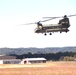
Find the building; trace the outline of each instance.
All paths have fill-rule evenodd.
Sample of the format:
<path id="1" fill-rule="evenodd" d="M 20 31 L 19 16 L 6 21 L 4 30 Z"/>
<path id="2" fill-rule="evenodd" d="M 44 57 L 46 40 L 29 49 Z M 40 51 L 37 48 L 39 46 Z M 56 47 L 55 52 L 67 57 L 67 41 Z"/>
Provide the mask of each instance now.
<path id="1" fill-rule="evenodd" d="M 14 56 L 10 56 L 2 55 L 4 56 L 0 56 L 0 60 L 7 59 L 16 59 L 16 57 Z"/>
<path id="2" fill-rule="evenodd" d="M 0 60 L 0 64 L 21 64 L 21 60 L 19 59 L 2 59 L 4 60 Z"/>
<path id="3" fill-rule="evenodd" d="M 22 59 L 16 59 L 16 57 L 14 56 L 0 56 L 0 64 L 26 64 L 39 63 L 46 63 L 46 59 L 44 58 L 27 58 L 20 60 Z"/>
<path id="4" fill-rule="evenodd" d="M 21 62 L 21 60 L 20 59 L 16 59 L 16 57 L 14 56 L 8 56 L 4 55 L 2 56 L 1 54 L 0 59 L 0 64 L 20 64 Z"/>
<path id="5" fill-rule="evenodd" d="M 26 58 L 22 60 L 21 63 L 22 64 L 26 64 L 39 63 L 46 63 L 46 59 L 44 58 Z"/>

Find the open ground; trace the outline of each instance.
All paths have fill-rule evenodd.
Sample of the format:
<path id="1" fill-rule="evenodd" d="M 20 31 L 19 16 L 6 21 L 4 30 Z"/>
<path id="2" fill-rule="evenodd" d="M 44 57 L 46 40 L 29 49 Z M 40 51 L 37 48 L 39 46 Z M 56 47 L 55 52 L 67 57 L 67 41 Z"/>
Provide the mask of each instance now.
<path id="1" fill-rule="evenodd" d="M 1 64 L 0 67 L 0 75 L 76 75 L 76 62 L 74 61 L 69 61 L 71 62 L 66 61 L 62 62 L 64 61 L 59 61 L 55 62 L 49 62 L 37 64 Z"/>

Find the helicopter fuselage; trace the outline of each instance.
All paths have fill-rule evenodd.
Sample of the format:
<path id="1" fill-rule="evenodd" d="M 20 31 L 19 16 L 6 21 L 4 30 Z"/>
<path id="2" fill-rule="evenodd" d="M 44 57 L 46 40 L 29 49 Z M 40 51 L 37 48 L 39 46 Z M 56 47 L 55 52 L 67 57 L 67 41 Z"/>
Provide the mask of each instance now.
<path id="1" fill-rule="evenodd" d="M 45 25 L 39 26 L 35 29 L 35 33 L 48 33 L 57 32 L 61 32 L 59 33 L 64 32 L 68 32 L 69 31 L 68 26 L 69 25 L 63 24 L 51 24 L 49 25 Z"/>

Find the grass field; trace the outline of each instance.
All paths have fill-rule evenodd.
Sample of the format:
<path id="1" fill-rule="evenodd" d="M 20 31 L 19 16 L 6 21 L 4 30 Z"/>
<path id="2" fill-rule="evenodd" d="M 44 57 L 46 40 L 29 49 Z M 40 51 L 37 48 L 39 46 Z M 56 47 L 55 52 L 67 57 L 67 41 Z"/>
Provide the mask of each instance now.
<path id="1" fill-rule="evenodd" d="M 76 75 L 76 62 L 75 61 L 73 62 L 51 62 L 36 64 L 4 64 L 0 65 L 0 75 Z"/>

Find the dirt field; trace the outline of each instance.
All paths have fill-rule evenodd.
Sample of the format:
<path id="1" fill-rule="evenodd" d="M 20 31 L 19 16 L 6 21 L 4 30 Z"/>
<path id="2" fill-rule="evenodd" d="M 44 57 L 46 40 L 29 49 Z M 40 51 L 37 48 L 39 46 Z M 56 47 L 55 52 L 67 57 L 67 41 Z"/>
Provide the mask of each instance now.
<path id="1" fill-rule="evenodd" d="M 76 75 L 76 62 L 46 62 L 48 63 L 36 64 L 21 64 L 23 65 L 19 64 L 15 65 L 16 64 L 9 64 L 7 65 L 8 64 L 3 65 L 5 64 L 1 65 L 0 66 L 0 75 Z"/>

